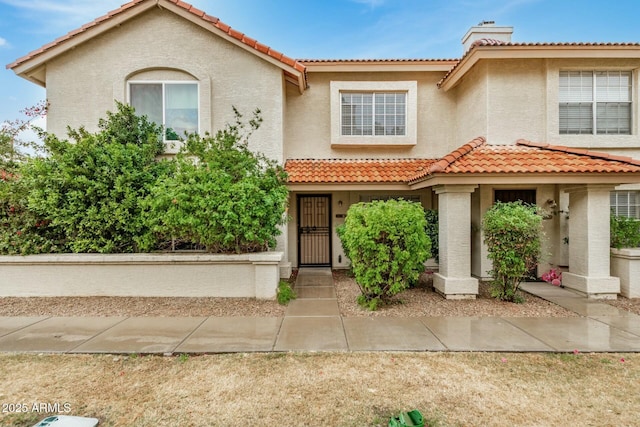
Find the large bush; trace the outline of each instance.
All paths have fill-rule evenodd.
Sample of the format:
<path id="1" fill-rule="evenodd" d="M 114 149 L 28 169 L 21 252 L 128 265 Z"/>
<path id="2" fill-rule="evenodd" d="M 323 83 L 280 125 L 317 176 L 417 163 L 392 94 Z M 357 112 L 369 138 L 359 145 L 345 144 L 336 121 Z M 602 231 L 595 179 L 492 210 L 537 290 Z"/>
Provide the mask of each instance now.
<path id="1" fill-rule="evenodd" d="M 538 213 L 538 209 L 534 206 L 525 205 L 520 202 L 503 203 L 499 202 L 485 213 L 482 223 L 484 235 L 484 241 L 488 248 L 488 257 L 493 263 L 493 268 L 489 273 L 493 276 L 492 287 L 492 296 L 505 301 L 519 301 L 517 293 L 520 283 L 526 274 L 536 266 L 540 255 L 542 230 L 542 218 Z"/>
<path id="2" fill-rule="evenodd" d="M 425 231 L 426 226 L 425 213 L 420 204 L 401 200 L 390 200 L 355 204 L 349 208 L 344 224 L 337 229 L 345 252 L 351 261 L 355 279 L 363 292 L 358 302 L 373 310 L 383 301 L 407 288 L 411 284 L 417 281 L 420 273 L 424 270 L 424 263 L 430 255 L 431 243 Z"/>
<path id="3" fill-rule="evenodd" d="M 637 219 L 621 216 L 611 215 L 610 220 L 610 246 L 617 249 L 623 248 L 635 248 L 640 246 L 640 223 Z"/>
<path id="4" fill-rule="evenodd" d="M 176 172 L 159 180 L 146 200 L 146 221 L 154 236 L 150 241 L 157 239 L 171 239 L 194 244 L 216 253 L 234 253 L 263 251 L 275 245 L 275 238 L 280 232 L 279 226 L 284 224 L 288 195 L 285 171 L 273 161 L 248 149 L 248 137 L 259 127 L 261 119 L 257 110 L 247 129 L 236 110 L 236 122 L 212 136 L 190 135 L 176 159 Z"/>
<path id="5" fill-rule="evenodd" d="M 116 113 L 109 112 L 99 123 L 99 133 L 89 133 L 83 128 L 68 131 L 71 141 L 48 135 L 45 141 L 45 156 L 32 159 L 23 164 L 18 172 L 21 185 L 28 190 L 28 210 L 40 220 L 40 229 L 34 238 L 54 234 L 59 240 L 41 246 L 37 252 L 47 251 L 96 252 L 100 253 L 123 252 L 135 252 L 139 249 L 135 239 L 145 232 L 145 225 L 142 219 L 140 202 L 148 195 L 150 187 L 167 168 L 167 162 L 156 162 L 156 158 L 162 151 L 162 132 L 160 127 L 150 122 L 144 117 L 137 117 L 132 107 L 118 103 Z M 30 252 L 25 246 L 20 252 Z M 38 242 L 31 242 L 31 247 Z"/>

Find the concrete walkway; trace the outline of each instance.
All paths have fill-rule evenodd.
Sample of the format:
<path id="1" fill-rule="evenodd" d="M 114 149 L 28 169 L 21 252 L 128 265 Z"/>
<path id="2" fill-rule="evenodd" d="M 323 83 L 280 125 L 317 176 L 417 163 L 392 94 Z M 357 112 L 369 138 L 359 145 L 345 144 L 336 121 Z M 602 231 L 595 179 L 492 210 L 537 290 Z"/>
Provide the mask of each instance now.
<path id="1" fill-rule="evenodd" d="M 153 354 L 313 351 L 486 351 L 533 352 L 640 352 L 640 317 L 601 302 L 587 299 L 567 290 L 540 283 L 523 284 L 523 289 L 578 313 L 582 317 L 568 318 L 455 317 L 341 317 L 330 269 L 301 269 L 296 284 L 298 298 L 289 304 L 284 317 L 205 317 L 183 318 L 151 317 L 0 317 L 0 352 L 71 353 L 130 353 Z"/>

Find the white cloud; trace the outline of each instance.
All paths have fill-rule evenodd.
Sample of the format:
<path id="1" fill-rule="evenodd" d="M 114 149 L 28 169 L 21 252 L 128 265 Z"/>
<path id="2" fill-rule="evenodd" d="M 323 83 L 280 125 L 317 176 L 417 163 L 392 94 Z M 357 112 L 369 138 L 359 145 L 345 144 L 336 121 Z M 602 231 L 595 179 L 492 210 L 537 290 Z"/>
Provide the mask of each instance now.
<path id="1" fill-rule="evenodd" d="M 110 11 L 118 8 L 123 2 L 123 0 L 102 0 L 98 1 L 92 0 L 31 0 L 27 1 L 21 0 L 0 0 L 0 4 L 4 4 L 24 13 L 29 15 L 31 20 L 40 20 L 43 28 L 47 30 L 59 31 L 59 29 L 63 28 L 68 30 L 88 22 Z"/>
<path id="2" fill-rule="evenodd" d="M 5 39 L 1 37 L 0 38 L 0 47 L 5 47 L 9 46 L 9 44 L 6 39 Z"/>
<path id="3" fill-rule="evenodd" d="M 385 0 L 350 0 L 354 2 L 365 5 L 373 9 L 374 8 L 378 7 L 384 4 Z"/>

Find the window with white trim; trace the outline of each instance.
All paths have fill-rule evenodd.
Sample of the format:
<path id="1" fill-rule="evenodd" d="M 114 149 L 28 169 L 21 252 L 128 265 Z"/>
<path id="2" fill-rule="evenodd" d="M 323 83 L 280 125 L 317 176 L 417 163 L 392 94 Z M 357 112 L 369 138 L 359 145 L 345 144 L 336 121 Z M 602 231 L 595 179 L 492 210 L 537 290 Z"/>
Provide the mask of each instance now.
<path id="1" fill-rule="evenodd" d="M 178 140 L 186 134 L 199 132 L 199 103 L 198 84 L 191 82 L 145 82 L 129 82 L 129 96 L 130 104 L 135 108 L 137 115 L 146 115 L 151 121 L 164 127 L 165 131 L 165 140 L 172 141 Z"/>
<path id="2" fill-rule="evenodd" d="M 385 147 L 410 147 L 416 145 L 418 121 L 417 112 L 417 81 L 330 81 L 331 132 L 331 143 L 333 147 L 353 147 L 358 146 Z"/>
<path id="3" fill-rule="evenodd" d="M 640 219 L 640 191 L 612 191 L 610 194 L 610 206 L 612 215 Z"/>
<path id="4" fill-rule="evenodd" d="M 406 92 L 341 92 L 341 135 L 346 136 L 406 136 Z"/>
<path id="5" fill-rule="evenodd" d="M 559 78 L 559 134 L 631 134 L 632 94 L 632 73 L 628 71 L 561 71 Z"/>

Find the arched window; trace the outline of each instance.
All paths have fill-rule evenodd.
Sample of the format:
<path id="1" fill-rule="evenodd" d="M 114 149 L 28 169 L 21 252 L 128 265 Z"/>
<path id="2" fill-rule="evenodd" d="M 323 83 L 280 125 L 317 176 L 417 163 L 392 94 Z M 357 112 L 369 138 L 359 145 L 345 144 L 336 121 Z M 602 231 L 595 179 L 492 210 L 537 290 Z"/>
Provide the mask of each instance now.
<path id="1" fill-rule="evenodd" d="M 128 80 L 128 95 L 129 103 L 135 108 L 137 115 L 145 115 L 152 121 L 164 127 L 165 131 L 165 140 L 170 141 L 178 140 L 186 134 L 200 132 L 200 120 L 199 115 L 200 103 L 199 86 L 198 82 L 193 80 L 193 76 L 178 70 L 149 70 L 138 73 Z"/>

